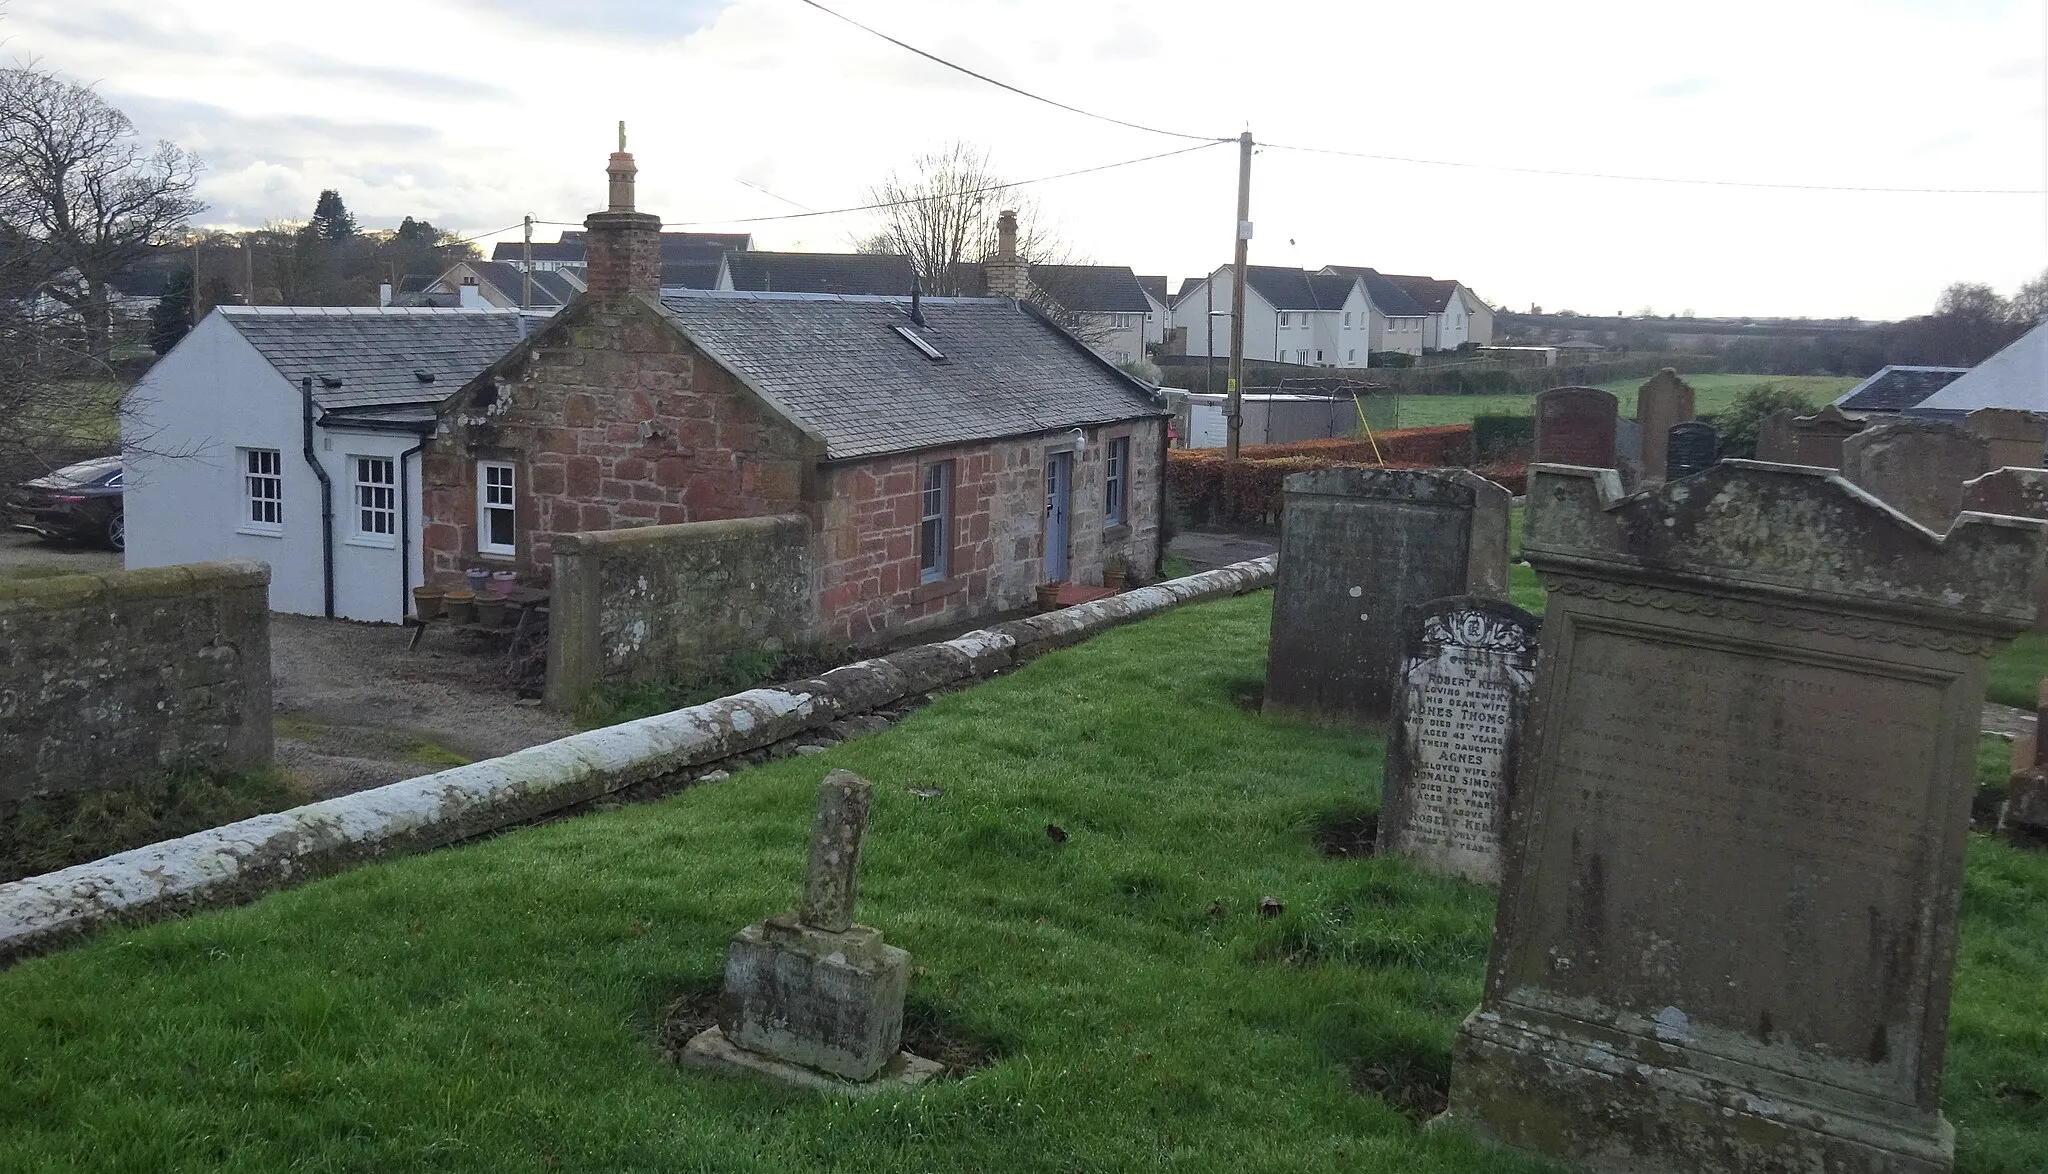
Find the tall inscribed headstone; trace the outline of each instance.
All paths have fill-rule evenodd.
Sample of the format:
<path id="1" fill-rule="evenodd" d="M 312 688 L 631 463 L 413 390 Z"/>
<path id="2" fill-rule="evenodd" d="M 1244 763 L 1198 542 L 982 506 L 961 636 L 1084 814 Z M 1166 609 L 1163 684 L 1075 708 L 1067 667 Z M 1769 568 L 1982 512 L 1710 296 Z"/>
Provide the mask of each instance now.
<path id="1" fill-rule="evenodd" d="M 1528 744 L 1508 826 L 1498 918 L 1481 1007 L 1462 1024 L 1454 1048 L 1450 1116 L 1499 1141 L 1603 1170 L 1944 1174 L 1953 1168 L 1953 1131 L 1941 1115 L 1940 1091 L 1979 715 L 1988 655 L 2032 619 L 2048 525 L 1972 514 L 1938 538 L 1824 470 L 1736 461 L 1648 492 L 1623 497 L 1611 472 L 1533 468 L 1523 551 L 1549 591 Z"/>
<path id="2" fill-rule="evenodd" d="M 1266 710 L 1322 724 L 1381 729 L 1391 713 L 1394 675 L 1401 655 L 1401 618 L 1408 606 L 1463 593 L 1503 598 L 1507 592 L 1510 494 L 1501 486 L 1463 469 L 1417 470 L 1341 468 L 1292 474 L 1284 482 L 1283 525 L 1273 607 L 1265 697 Z"/>
<path id="3" fill-rule="evenodd" d="M 1895 418 L 1872 423 L 1843 441 L 1841 470 L 1848 480 L 1938 533 L 1946 530 L 1963 506 L 1964 484 L 1990 470 L 1990 446 L 1984 439 L 1954 424 L 1929 419 Z"/>
<path id="4" fill-rule="evenodd" d="M 1639 387 L 1635 417 L 1641 428 L 1641 465 L 1644 479 L 1651 482 L 1662 481 L 1667 477 L 1667 439 L 1673 427 L 1695 418 L 1695 390 L 1681 378 L 1675 369 L 1666 367 L 1660 370 Z"/>
<path id="5" fill-rule="evenodd" d="M 1410 610 L 1404 628 L 1404 655 L 1396 685 L 1394 716 L 1386 745 L 1377 852 L 1405 858 L 1432 872 L 1492 885 L 1499 881 L 1501 825 L 1512 789 L 1524 715 L 1533 686 L 1537 651 L 1537 619 L 1506 601 L 1464 596 L 1432 601 Z"/>
<path id="6" fill-rule="evenodd" d="M 1611 393 L 1593 387 L 1562 387 L 1545 390 L 1535 397 L 1535 462 L 1613 468 L 1616 457 L 1617 401 Z"/>

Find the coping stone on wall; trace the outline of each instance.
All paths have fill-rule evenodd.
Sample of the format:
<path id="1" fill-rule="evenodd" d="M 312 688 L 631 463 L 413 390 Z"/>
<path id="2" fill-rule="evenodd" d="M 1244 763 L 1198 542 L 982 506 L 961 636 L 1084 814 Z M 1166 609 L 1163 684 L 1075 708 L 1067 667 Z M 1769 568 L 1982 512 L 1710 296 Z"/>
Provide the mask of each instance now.
<path id="1" fill-rule="evenodd" d="M 579 734 L 496 758 L 277 813 L 265 815 L 0 886 L 0 966 L 64 944 L 109 924 L 138 923 L 197 908 L 233 904 L 364 861 L 422 851 L 515 825 L 608 793 L 753 750 L 912 695 L 993 673 L 1042 651 L 1079 641 L 1111 627 L 1190 603 L 1250 592 L 1272 585 L 1277 558 L 1268 556 L 830 670 L 819 678 L 740 693 L 693 707 Z"/>

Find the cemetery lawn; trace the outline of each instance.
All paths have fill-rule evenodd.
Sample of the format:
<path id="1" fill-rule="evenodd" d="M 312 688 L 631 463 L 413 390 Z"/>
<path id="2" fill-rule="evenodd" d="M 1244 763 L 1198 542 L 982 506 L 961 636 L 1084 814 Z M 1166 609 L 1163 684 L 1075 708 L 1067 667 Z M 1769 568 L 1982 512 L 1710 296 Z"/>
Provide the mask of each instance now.
<path id="1" fill-rule="evenodd" d="M 1819 376 L 1778 376 L 1735 374 L 1685 375 L 1685 379 L 1696 391 L 1695 411 L 1704 416 L 1727 410 L 1738 392 L 1757 385 L 1772 385 L 1796 390 L 1809 398 L 1817 407 L 1833 400 L 1861 380 L 1853 377 Z M 1404 428 L 1469 423 L 1478 415 L 1532 415 L 1534 396 L 1525 394 L 1493 394 L 1485 395 L 1401 395 L 1398 408 L 1398 426 Z M 1618 396 L 1621 416 L 1633 417 L 1636 393 L 1644 379 L 1618 380 L 1600 386 Z"/>
<path id="2" fill-rule="evenodd" d="M 982 686 L 946 695 L 882 735 L 762 767 L 654 804 L 616 808 L 319 881 L 246 907 L 120 933 L 0 973 L 0 1170 L 448 1171 L 1473 1171 L 1530 1174 L 1555 1168 L 1485 1152 L 1455 1133 L 1421 1134 L 1413 1122 L 1439 1106 L 1454 1027 L 1477 1000 L 1492 918 L 1492 894 L 1375 858 L 1321 852 L 1367 842 L 1382 758 L 1378 740 L 1290 726 L 1256 713 L 1272 597 L 1266 593 L 1182 609 L 1051 655 Z M 921 1091 L 850 1103 L 672 1068 L 655 1042 L 663 1008 L 716 982 L 731 932 L 795 901 L 817 780 L 840 765 L 877 782 L 861 917 L 913 952 L 912 1022 L 993 1052 L 993 1064 Z M 1973 841 L 1946 1094 L 1968 1174 L 2048 1170 L 2048 856 Z M 1285 905 L 1271 920 L 1256 913 L 1266 895 Z"/>

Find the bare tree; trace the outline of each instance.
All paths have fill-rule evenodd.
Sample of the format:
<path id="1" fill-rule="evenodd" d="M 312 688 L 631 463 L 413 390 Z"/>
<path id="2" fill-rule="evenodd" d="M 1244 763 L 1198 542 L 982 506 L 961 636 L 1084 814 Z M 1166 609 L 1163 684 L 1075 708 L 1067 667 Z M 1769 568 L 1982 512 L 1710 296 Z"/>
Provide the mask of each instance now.
<path id="1" fill-rule="evenodd" d="M 2029 328 L 2048 320 L 2048 270 L 2021 285 L 2008 303 L 2010 312 L 2018 325 Z"/>
<path id="2" fill-rule="evenodd" d="M 128 118 L 89 89 L 32 66 L 0 69 L 0 233 L 23 246 L 21 260 L 35 272 L 38 292 L 70 308 L 81 319 L 85 353 L 104 361 L 112 347 L 112 278 L 158 245 L 176 239 L 203 205 L 191 196 L 200 166 L 195 158 L 172 143 L 143 144 Z"/>

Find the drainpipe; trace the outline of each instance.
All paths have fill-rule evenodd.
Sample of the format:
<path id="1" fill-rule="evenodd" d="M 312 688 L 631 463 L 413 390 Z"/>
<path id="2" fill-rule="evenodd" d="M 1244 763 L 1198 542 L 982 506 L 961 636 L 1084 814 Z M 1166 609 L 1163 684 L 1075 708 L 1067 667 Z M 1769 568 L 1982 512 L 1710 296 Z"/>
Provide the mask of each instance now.
<path id="1" fill-rule="evenodd" d="M 410 533 L 409 484 L 407 472 L 407 462 L 422 452 L 432 438 L 431 432 L 421 434 L 420 442 L 399 454 L 397 462 L 398 524 L 400 541 L 401 605 L 401 617 L 409 615 L 412 607 L 410 572 Z"/>
<path id="2" fill-rule="evenodd" d="M 315 409 L 312 391 L 312 379 L 309 375 L 301 380 L 302 404 L 302 437 L 304 458 L 321 485 L 322 544 L 324 609 L 325 618 L 335 618 L 334 548 L 333 543 L 333 491 L 331 478 L 317 457 L 313 440 Z"/>

